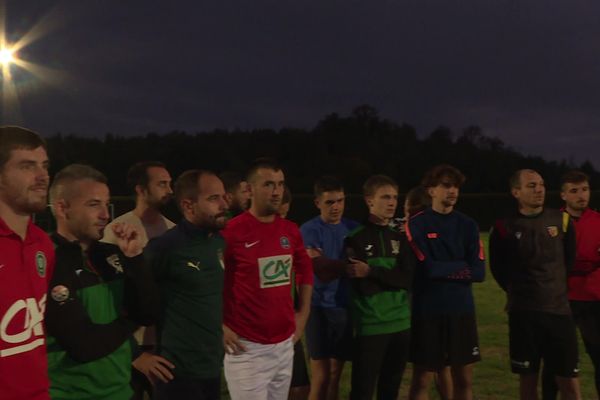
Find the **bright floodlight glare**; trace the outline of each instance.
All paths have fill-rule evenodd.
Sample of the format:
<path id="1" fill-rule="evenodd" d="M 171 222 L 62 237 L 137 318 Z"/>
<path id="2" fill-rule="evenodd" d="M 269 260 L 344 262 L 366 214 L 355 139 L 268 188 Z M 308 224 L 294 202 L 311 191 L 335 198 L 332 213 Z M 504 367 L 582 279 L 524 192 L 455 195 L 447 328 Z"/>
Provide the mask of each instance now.
<path id="1" fill-rule="evenodd" d="M 4 66 L 5 66 L 13 62 L 14 62 L 13 52 L 11 50 L 7 49 L 4 49 L 0 50 L 0 64 Z"/>

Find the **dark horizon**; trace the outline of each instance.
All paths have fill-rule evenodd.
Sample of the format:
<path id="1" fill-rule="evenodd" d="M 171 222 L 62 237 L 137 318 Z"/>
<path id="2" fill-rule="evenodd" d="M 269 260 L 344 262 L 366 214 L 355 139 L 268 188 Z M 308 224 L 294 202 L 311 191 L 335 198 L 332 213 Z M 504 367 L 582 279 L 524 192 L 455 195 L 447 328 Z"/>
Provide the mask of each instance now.
<path id="1" fill-rule="evenodd" d="M 125 3 L 99 0 L 85 1 L 23 0 L 6 2 L 7 39 L 12 43 L 40 22 L 42 35 L 18 55 L 55 72 L 43 79 L 23 70 L 14 72 L 20 109 L 5 116 L 2 124 L 22 124 L 46 135 L 75 133 L 83 136 L 124 135 L 143 135 L 149 132 L 165 133 L 175 130 L 191 132 L 219 129 L 279 129 L 285 127 L 309 129 L 332 111 L 345 116 L 358 104 L 371 104 L 382 118 L 414 126 L 422 139 L 440 125 L 459 133 L 467 126 L 479 125 L 487 136 L 496 136 L 518 151 L 555 160 L 589 161 L 599 169 L 600 125 L 598 89 L 600 58 L 597 39 L 600 33 L 600 4 L 583 2 L 551 3 L 538 1 L 458 2 L 393 2 L 378 0 L 368 3 L 343 1 L 290 3 L 234 1 L 212 5 L 185 0 L 170 4 L 137 0 Z"/>

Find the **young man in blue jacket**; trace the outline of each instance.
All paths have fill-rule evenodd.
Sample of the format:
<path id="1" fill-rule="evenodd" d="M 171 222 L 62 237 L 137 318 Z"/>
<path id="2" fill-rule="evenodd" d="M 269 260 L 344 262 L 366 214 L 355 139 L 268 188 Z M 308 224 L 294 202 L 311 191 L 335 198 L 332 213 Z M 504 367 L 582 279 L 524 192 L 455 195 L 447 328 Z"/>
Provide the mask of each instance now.
<path id="1" fill-rule="evenodd" d="M 414 367 L 409 399 L 418 400 L 428 399 L 428 388 L 435 372 L 441 372 L 445 366 L 450 366 L 454 389 L 454 400 L 472 400 L 472 376 L 474 363 L 480 360 L 480 354 L 471 282 L 483 282 L 485 271 L 484 255 L 479 236 L 478 226 L 475 221 L 454 209 L 458 199 L 460 186 L 464 183 L 465 177 L 459 170 L 449 165 L 440 165 L 433 168 L 425 175 L 422 184 L 427 189 L 432 201 L 432 206 L 412 217 L 407 223 L 407 234 L 419 261 L 416 269 L 413 290 L 413 315 L 411 351 L 411 357 Z"/>

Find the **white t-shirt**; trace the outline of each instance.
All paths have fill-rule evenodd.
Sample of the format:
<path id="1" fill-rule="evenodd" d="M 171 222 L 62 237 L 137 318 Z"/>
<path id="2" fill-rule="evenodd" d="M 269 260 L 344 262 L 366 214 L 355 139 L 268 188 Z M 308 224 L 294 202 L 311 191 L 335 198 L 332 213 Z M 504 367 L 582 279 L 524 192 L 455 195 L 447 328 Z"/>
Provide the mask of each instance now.
<path id="1" fill-rule="evenodd" d="M 116 218 L 110 223 L 106 227 L 104 231 L 104 236 L 101 241 L 107 243 L 117 244 L 117 241 L 112 229 L 113 224 L 118 223 L 126 223 L 140 228 L 142 237 L 141 237 L 144 248 L 148 241 L 153 238 L 161 235 L 176 224 L 174 223 L 162 215 L 160 220 L 158 223 L 151 225 L 144 225 L 140 218 L 135 215 L 133 211 L 130 211 Z"/>

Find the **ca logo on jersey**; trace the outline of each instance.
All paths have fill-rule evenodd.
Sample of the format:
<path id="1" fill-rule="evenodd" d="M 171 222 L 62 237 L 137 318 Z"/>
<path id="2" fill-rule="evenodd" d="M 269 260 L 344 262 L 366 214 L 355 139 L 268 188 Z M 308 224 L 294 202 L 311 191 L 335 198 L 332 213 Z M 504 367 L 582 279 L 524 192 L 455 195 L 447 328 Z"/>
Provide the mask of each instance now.
<path id="1" fill-rule="evenodd" d="M 45 344 L 44 337 L 43 322 L 46 299 L 45 293 L 38 302 L 35 298 L 19 299 L 14 302 L 0 319 L 0 339 L 11 346 L 0 351 L 0 358 L 27 352 Z"/>
<path id="2" fill-rule="evenodd" d="M 262 288 L 266 288 L 289 285 L 291 281 L 291 277 L 292 255 L 281 255 L 279 256 L 264 257 L 258 259 L 259 276 L 260 286 Z"/>

